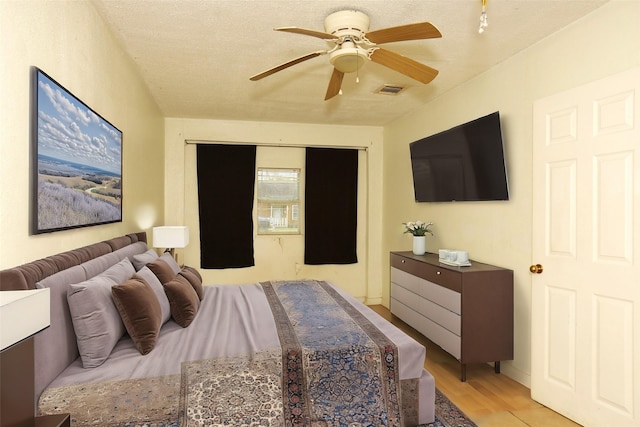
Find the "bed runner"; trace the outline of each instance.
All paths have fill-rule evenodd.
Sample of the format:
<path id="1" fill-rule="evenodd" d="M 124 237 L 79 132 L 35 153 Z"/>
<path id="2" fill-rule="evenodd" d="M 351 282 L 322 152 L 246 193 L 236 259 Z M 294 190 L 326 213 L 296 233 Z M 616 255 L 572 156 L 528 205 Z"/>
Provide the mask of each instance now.
<path id="1" fill-rule="evenodd" d="M 213 359 L 197 362 L 183 363 L 180 412 L 181 426 L 244 425 L 300 427 L 331 426 L 341 427 L 388 426 L 401 426 L 397 348 L 376 327 L 327 283 L 316 281 L 261 282 L 277 324 L 282 349 L 231 359 Z"/>

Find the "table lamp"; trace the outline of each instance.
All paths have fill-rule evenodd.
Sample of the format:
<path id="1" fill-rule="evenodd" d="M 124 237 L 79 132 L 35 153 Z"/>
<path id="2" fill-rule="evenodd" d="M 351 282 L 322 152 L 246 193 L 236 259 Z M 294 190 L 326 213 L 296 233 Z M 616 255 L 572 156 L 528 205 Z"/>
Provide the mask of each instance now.
<path id="1" fill-rule="evenodd" d="M 157 227 L 153 227 L 152 239 L 153 247 L 158 248 L 165 248 L 165 252 L 169 252 L 175 259 L 175 248 L 185 248 L 189 243 L 189 231 L 187 226 L 159 226 Z"/>

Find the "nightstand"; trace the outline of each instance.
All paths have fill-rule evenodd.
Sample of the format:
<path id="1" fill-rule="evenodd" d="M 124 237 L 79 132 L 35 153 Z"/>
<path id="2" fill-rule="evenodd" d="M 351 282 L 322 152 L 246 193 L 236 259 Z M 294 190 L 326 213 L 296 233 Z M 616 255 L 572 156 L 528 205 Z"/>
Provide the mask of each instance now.
<path id="1" fill-rule="evenodd" d="M 34 417 L 34 346 L 33 337 L 30 337 L 0 352 L 0 427 L 70 427 L 70 416 L 66 414 L 60 414 Z"/>
<path id="2" fill-rule="evenodd" d="M 70 427 L 70 415 L 62 414 L 53 416 L 35 417 L 34 366 L 34 335 L 50 326 L 50 289 L 44 289 L 18 290 L 4 290 L 0 292 L 0 316 L 3 326 L 10 325 L 7 328 L 3 327 L 0 341 L 0 427 L 50 427 L 63 426 Z"/>

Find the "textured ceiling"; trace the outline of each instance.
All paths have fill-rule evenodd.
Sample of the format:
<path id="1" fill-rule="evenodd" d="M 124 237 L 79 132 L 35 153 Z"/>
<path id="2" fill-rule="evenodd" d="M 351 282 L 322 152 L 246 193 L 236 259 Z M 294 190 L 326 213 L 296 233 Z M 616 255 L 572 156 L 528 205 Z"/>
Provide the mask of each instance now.
<path id="1" fill-rule="evenodd" d="M 477 75 L 601 6 L 607 0 L 487 0 L 488 29 L 483 34 L 478 34 L 481 0 L 363 0 L 345 1 L 323 0 L 91 0 L 138 67 L 154 98 L 165 116 L 178 117 L 381 126 Z M 368 60 L 359 73 L 359 83 L 355 83 L 355 74 L 345 74 L 342 95 L 325 102 L 324 97 L 332 70 L 328 55 L 320 56 L 255 82 L 249 80 L 250 76 L 305 54 L 331 47 L 326 41 L 309 36 L 273 31 L 275 27 L 294 26 L 323 31 L 324 18 L 332 12 L 345 9 L 359 10 L 369 14 L 371 30 L 425 21 L 429 21 L 441 31 L 443 37 L 438 39 L 389 43 L 383 47 L 438 69 L 440 73 L 431 83 L 425 85 Z M 384 83 L 408 87 L 397 96 L 374 94 Z"/>

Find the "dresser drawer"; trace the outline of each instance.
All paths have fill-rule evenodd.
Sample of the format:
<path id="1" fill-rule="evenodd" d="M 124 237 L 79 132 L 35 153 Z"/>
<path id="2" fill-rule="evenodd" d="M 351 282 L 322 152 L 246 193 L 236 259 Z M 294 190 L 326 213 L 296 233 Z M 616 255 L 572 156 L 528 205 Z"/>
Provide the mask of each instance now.
<path id="1" fill-rule="evenodd" d="M 392 284 L 391 289 L 391 298 L 401 302 L 430 320 L 438 324 L 456 335 L 460 336 L 461 332 L 461 319 L 460 315 L 453 312 L 400 286 L 396 284 Z"/>
<path id="2" fill-rule="evenodd" d="M 391 271 L 391 282 L 401 286 L 406 289 L 431 301 L 438 305 L 443 307 L 457 314 L 461 314 L 461 295 L 460 293 L 413 275 L 392 266 Z"/>
<path id="3" fill-rule="evenodd" d="M 461 292 L 461 287 L 462 279 L 461 274 L 457 271 L 450 270 L 444 267 L 434 265 L 401 256 L 392 253 L 391 258 L 391 266 L 426 280 L 433 282 L 457 292 Z"/>
<path id="4" fill-rule="evenodd" d="M 426 318 L 421 314 L 399 301 L 391 297 L 390 304 L 390 308 L 392 313 L 400 318 L 419 332 L 453 356 L 459 361 L 461 357 L 461 337 L 455 334 L 438 324 Z"/>

